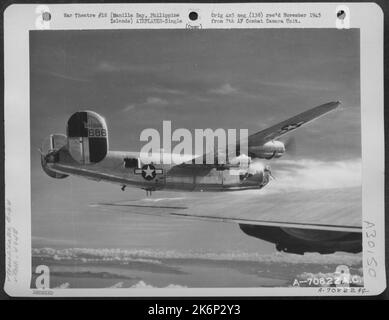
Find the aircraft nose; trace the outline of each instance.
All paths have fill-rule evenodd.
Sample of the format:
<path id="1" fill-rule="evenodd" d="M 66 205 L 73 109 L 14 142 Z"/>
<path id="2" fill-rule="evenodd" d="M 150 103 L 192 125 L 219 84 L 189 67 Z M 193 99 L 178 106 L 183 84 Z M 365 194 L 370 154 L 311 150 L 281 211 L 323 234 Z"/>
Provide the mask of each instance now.
<path id="1" fill-rule="evenodd" d="M 246 174 L 241 176 L 241 183 L 246 186 L 259 187 L 260 189 L 264 187 L 264 186 L 268 184 L 272 176 L 270 166 L 266 165 L 268 166 L 263 167 L 260 169 L 255 169 L 251 168 Z"/>
<path id="2" fill-rule="evenodd" d="M 271 171 L 271 169 L 269 165 L 266 165 L 262 171 L 260 171 L 259 175 L 261 178 L 259 182 L 259 187 L 262 188 L 268 184 L 272 176 Z"/>

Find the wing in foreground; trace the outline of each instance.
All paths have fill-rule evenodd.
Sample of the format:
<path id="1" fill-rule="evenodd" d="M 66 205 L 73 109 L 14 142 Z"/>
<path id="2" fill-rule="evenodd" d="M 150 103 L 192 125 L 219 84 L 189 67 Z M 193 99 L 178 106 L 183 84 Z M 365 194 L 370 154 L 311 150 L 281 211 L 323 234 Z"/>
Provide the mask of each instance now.
<path id="1" fill-rule="evenodd" d="M 237 223 L 243 232 L 251 236 L 275 243 L 278 250 L 301 254 L 307 252 L 331 253 L 336 251 L 357 252 L 361 251 L 361 188 L 348 188 L 346 189 L 317 190 L 308 192 L 304 191 L 263 195 L 259 197 L 257 193 L 246 192 L 217 194 L 212 197 L 203 194 L 197 195 L 190 194 L 177 198 L 165 198 L 133 200 L 116 203 L 100 203 L 93 206 L 103 207 L 110 211 L 118 211 L 136 214 L 154 215 Z"/>

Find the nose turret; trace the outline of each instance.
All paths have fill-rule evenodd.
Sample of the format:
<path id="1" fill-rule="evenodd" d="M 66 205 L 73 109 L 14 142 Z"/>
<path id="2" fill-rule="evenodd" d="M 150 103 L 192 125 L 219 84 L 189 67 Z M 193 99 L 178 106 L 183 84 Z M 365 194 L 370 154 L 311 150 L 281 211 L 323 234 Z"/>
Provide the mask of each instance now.
<path id="1" fill-rule="evenodd" d="M 271 171 L 271 169 L 270 165 L 266 165 L 263 170 L 263 178 L 261 183 L 260 181 L 260 188 L 262 188 L 269 183 L 270 179 L 273 178 Z"/>
<path id="2" fill-rule="evenodd" d="M 258 186 L 256 187 L 262 188 L 268 184 L 271 178 L 273 178 L 272 174 L 271 173 L 271 169 L 269 165 L 267 165 L 260 169 L 255 169 L 251 168 L 246 172 L 245 173 L 240 175 L 241 184 L 248 187 L 249 186 L 253 187 Z"/>

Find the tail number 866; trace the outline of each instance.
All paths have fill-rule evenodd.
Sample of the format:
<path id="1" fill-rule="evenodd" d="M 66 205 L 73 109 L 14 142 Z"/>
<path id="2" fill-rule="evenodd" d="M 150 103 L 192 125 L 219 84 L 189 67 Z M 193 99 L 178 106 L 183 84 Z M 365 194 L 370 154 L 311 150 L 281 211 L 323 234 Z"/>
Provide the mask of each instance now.
<path id="1" fill-rule="evenodd" d="M 106 129 L 102 128 L 89 128 L 88 131 L 88 136 L 91 137 L 106 137 L 107 133 L 106 134 Z"/>

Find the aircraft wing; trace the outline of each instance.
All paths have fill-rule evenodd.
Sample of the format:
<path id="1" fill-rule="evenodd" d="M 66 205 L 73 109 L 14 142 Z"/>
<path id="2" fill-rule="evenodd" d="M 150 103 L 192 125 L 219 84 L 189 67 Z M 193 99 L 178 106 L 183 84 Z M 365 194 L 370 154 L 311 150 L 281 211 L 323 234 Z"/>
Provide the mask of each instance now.
<path id="1" fill-rule="evenodd" d="M 268 128 L 248 136 L 248 148 L 254 147 L 258 147 L 263 145 L 267 142 L 277 139 L 285 134 L 290 132 L 313 121 L 329 112 L 330 112 L 338 108 L 341 103 L 340 101 L 336 101 L 323 104 L 318 106 L 310 109 L 297 115 L 272 126 Z M 195 162 L 195 158 L 191 160 L 184 164 L 186 165 L 191 164 Z M 239 152 L 239 142 L 235 146 L 237 150 L 237 155 Z M 203 154 L 205 155 L 200 156 L 203 160 L 207 158 L 207 154 Z M 214 150 L 214 155 L 217 155 L 218 150 Z M 215 157 L 215 163 L 217 161 Z"/>
<path id="2" fill-rule="evenodd" d="M 285 134 L 302 126 L 322 116 L 327 113 L 336 109 L 342 103 L 339 101 L 334 101 L 336 102 L 331 102 L 315 107 L 279 123 L 249 136 L 248 141 L 248 146 L 259 146 L 267 142 L 278 138 Z"/>
<path id="3" fill-rule="evenodd" d="M 207 193 L 178 193 L 158 192 L 162 197 L 152 197 L 140 199 L 132 199 L 119 202 L 104 202 L 92 204 L 93 207 L 100 208 L 110 213 L 121 212 L 132 214 L 154 215 L 181 218 L 185 218 L 253 225 L 270 226 L 285 228 L 290 228 L 350 232 L 361 232 L 362 213 L 361 208 L 361 188 L 351 188 L 288 192 L 260 194 L 252 191 L 226 192 L 213 194 Z"/>

